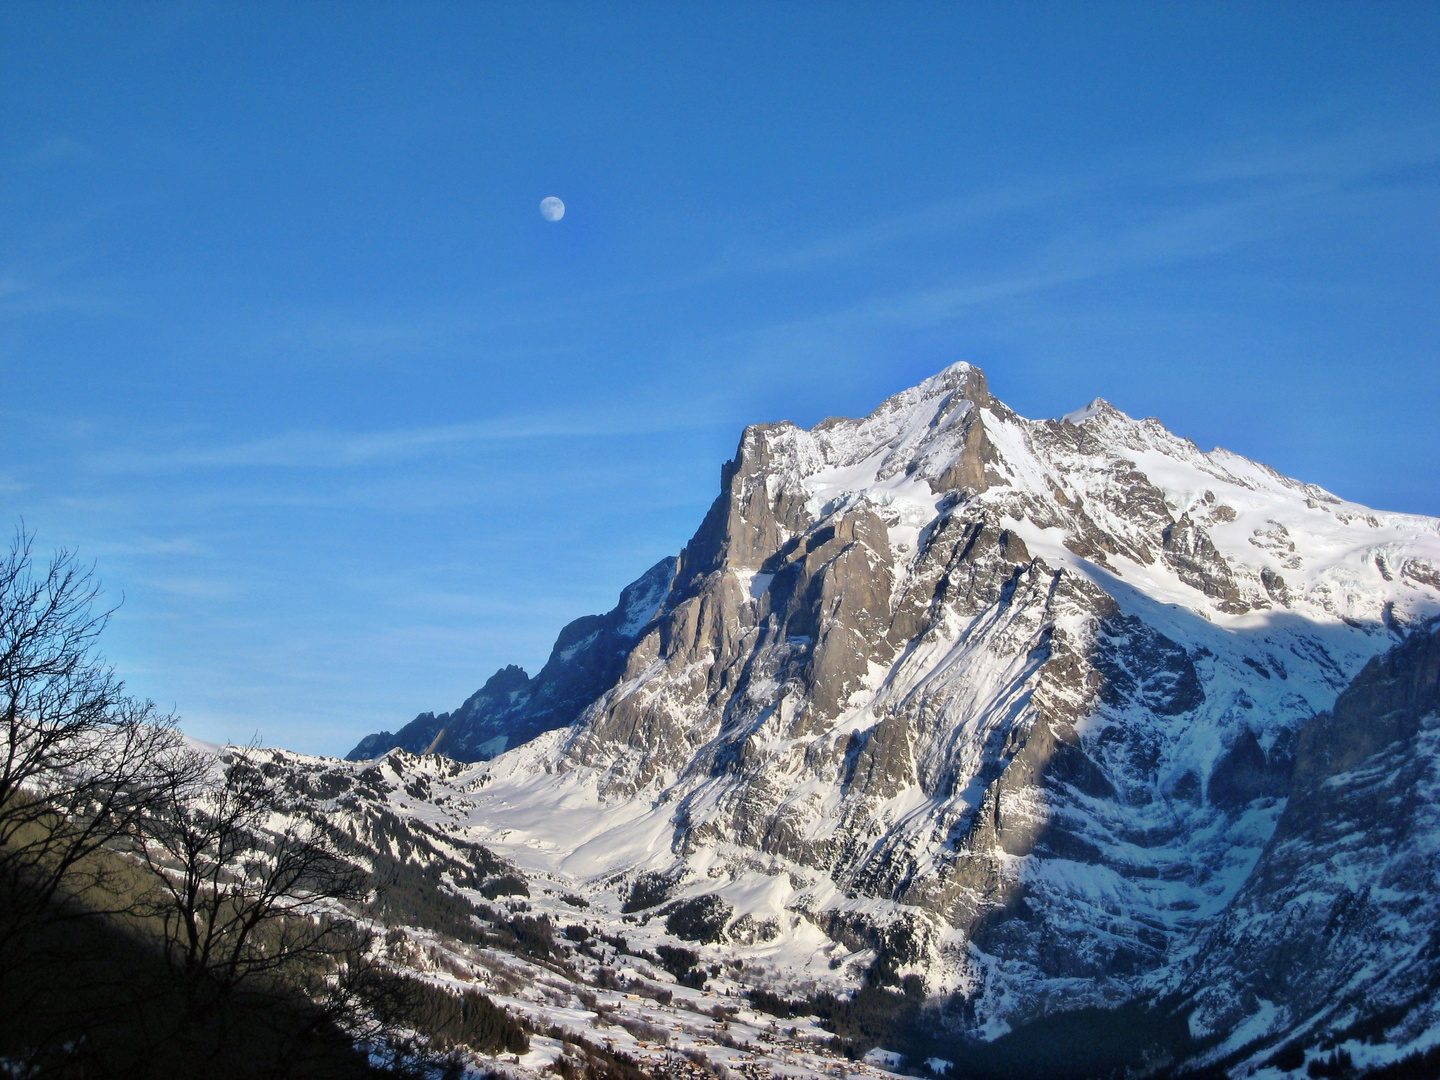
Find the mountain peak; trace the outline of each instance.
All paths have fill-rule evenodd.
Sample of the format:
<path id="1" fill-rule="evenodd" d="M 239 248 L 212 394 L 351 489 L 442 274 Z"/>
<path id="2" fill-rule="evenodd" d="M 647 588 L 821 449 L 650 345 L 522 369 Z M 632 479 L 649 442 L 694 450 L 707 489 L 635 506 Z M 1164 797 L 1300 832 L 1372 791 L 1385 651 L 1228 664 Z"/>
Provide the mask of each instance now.
<path id="1" fill-rule="evenodd" d="M 1099 416 L 1112 414 L 1121 415 L 1120 411 L 1103 398 L 1097 397 L 1084 407 L 1066 414 L 1060 419 L 1064 423 L 1079 426 Z"/>
<path id="2" fill-rule="evenodd" d="M 988 381 L 982 369 L 963 360 L 951 364 L 936 374 L 922 381 L 915 389 L 921 391 L 924 397 L 932 397 L 939 393 L 953 393 L 958 391 L 962 397 L 984 407 L 994 404 L 988 388 Z"/>
<path id="3" fill-rule="evenodd" d="M 524 689 L 530 683 L 530 678 L 523 668 L 513 664 L 509 664 L 496 671 L 486 682 L 482 688 L 483 692 L 490 694 L 501 694 Z"/>

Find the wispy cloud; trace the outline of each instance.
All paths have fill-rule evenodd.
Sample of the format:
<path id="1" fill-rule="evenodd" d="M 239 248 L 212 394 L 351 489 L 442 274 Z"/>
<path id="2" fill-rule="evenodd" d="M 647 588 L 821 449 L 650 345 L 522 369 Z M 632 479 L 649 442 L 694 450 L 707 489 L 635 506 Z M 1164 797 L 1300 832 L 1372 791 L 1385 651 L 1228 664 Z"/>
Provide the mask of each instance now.
<path id="1" fill-rule="evenodd" d="M 415 460 L 457 446 L 538 439 L 630 437 L 634 435 L 686 430 L 701 422 L 694 412 L 627 410 L 621 413 L 599 407 L 593 415 L 556 413 L 505 417 L 459 424 L 407 427 L 364 433 L 329 431 L 299 431 L 246 442 L 155 451 L 116 449 L 90 456 L 85 463 L 95 471 L 110 473 L 145 473 L 227 468 L 344 469 Z"/>
<path id="2" fill-rule="evenodd" d="M 1258 133 L 1216 149 L 1201 159 L 1192 176 L 1197 182 L 1270 181 L 1303 178 L 1335 184 L 1419 164 L 1430 164 L 1440 160 L 1440 125 L 1425 124 L 1373 125 L 1302 139 L 1275 139 L 1273 132 Z"/>
<path id="3" fill-rule="evenodd" d="M 87 151 L 82 144 L 65 134 L 52 134 L 43 139 L 39 145 L 19 156 L 18 160 L 21 164 L 34 166 L 47 164 L 52 162 L 83 157 Z"/>
<path id="4" fill-rule="evenodd" d="M 1012 198 L 981 199 L 972 205 L 948 204 L 933 215 L 923 212 L 879 224 L 794 253 L 794 262 L 848 257 L 866 249 L 911 238 L 925 228 L 955 228 L 1016 209 L 1044 210 L 1051 223 L 1042 242 L 1012 255 L 1004 266 L 970 258 L 971 267 L 954 278 L 838 305 L 817 314 L 771 324 L 757 335 L 765 341 L 824 341 L 828 335 L 866 324 L 928 326 L 1013 300 L 1113 276 L 1187 264 L 1302 228 L 1340 202 L 1367 198 L 1356 182 L 1392 174 L 1396 169 L 1440 163 L 1440 130 L 1429 128 L 1378 131 L 1263 150 L 1240 146 L 1169 164 L 1164 173 L 1176 179 L 1170 190 L 1149 183 L 1148 200 L 1124 201 L 1073 216 L 1086 226 L 1069 224 L 1065 210 L 1071 200 L 1100 189 L 1100 173 L 1082 182 L 1034 187 Z M 1106 175 L 1115 182 L 1125 172 L 1118 167 Z M 1128 186 L 1144 186 L 1132 175 Z"/>
<path id="5" fill-rule="evenodd" d="M 191 577 L 165 577 L 163 578 L 142 578 L 137 580 L 139 584 L 188 599 L 211 602 L 235 599 L 240 595 L 240 591 L 233 582 Z"/>
<path id="6" fill-rule="evenodd" d="M 852 261 L 885 248 L 923 238 L 938 238 L 1018 214 L 1036 211 L 1093 192 L 1105 182 L 1103 175 L 1091 173 L 1063 178 L 1031 178 L 953 198 L 924 203 L 913 210 L 854 229 L 844 230 L 819 240 L 785 251 L 776 252 L 755 261 L 748 270 L 761 273 L 782 273 Z"/>
<path id="7" fill-rule="evenodd" d="M 135 536 L 128 539 L 115 541 L 103 540 L 94 546 L 95 553 L 100 556 L 134 557 L 171 556 L 208 557 L 216 553 L 211 547 L 191 538 L 176 538 L 166 539 L 144 536 Z"/>
<path id="8" fill-rule="evenodd" d="M 116 281 L 87 274 L 93 255 L 86 242 L 92 228 L 116 210 L 115 202 L 102 202 L 57 220 L 47 221 L 26 233 L 6 237 L 5 266 L 0 268 L 0 318 L 16 319 L 61 312 L 90 315 L 115 314 L 123 309 Z"/>
<path id="9" fill-rule="evenodd" d="M 731 273 L 783 273 L 832 266 L 921 239 L 939 240 L 1015 217 L 1052 222 L 1063 244 L 1067 218 L 1108 219 L 1120 226 L 1130 254 L 1118 262 L 1113 257 L 1122 244 L 1094 245 L 1097 273 L 1144 263 L 1191 257 L 1226 245 L 1242 217 L 1254 222 L 1266 211 L 1340 192 L 1358 180 L 1383 177 L 1398 170 L 1440 163 L 1440 128 L 1432 124 L 1377 124 L 1337 134 L 1282 137 L 1272 129 L 1195 150 L 1119 155 L 1076 172 L 1011 179 L 1005 184 L 918 206 L 913 210 L 786 250 L 772 251 L 726 267 Z M 1134 224 L 1123 224 L 1130 199 L 1142 205 L 1162 199 L 1180 207 Z M 1243 181 L 1252 187 L 1238 195 L 1216 197 L 1205 189 Z M 1042 287 L 1075 279 L 1069 272 L 1035 276 L 1034 285 Z"/>

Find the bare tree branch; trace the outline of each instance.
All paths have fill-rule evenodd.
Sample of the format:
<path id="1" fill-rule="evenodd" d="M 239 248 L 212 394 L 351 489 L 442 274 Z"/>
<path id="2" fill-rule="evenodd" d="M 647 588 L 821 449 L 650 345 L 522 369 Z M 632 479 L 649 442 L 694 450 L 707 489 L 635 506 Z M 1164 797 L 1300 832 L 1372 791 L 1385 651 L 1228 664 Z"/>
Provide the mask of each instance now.
<path id="1" fill-rule="evenodd" d="M 0 562 L 0 884 L 8 899 L 0 913 L 0 960 L 8 956 L 39 920 L 77 914 L 80 909 L 55 904 L 57 892 L 84 893 L 89 912 L 104 908 L 108 872 L 90 856 L 133 831 L 155 800 L 155 761 L 175 752 L 179 744 L 173 717 L 159 713 L 153 704 L 126 696 L 124 685 L 98 655 L 95 644 L 112 611 L 95 612 L 100 589 L 91 569 L 80 564 L 72 551 L 58 550 L 43 568 L 34 562 L 32 536 L 20 528 Z M 0 961 L 0 980 L 11 968 Z"/>
<path id="2" fill-rule="evenodd" d="M 365 875 L 338 855 L 318 823 L 284 815 L 283 792 L 266 775 L 250 749 L 228 751 L 226 757 L 193 754 L 173 760 L 163 793 L 146 822 L 135 852 L 157 883 L 158 904 L 153 912 L 164 929 L 164 943 L 170 963 L 182 977 L 218 999 L 228 997 L 239 987 L 285 977 L 310 965 L 332 966 L 354 947 L 355 931 L 339 902 L 359 902 L 366 893 Z"/>

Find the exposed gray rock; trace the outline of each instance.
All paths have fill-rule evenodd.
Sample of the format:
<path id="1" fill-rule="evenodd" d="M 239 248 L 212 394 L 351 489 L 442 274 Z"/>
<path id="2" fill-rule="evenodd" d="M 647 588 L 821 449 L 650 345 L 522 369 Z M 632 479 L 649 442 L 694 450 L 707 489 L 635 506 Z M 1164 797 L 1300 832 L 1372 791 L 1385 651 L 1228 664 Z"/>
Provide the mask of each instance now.
<path id="1" fill-rule="evenodd" d="M 1204 530 L 1185 513 L 1163 531 L 1163 550 L 1166 561 L 1183 582 L 1220 601 L 1219 610 L 1232 614 L 1244 614 L 1251 607 L 1241 597 L 1229 567 Z"/>
<path id="2" fill-rule="evenodd" d="M 1207 798 L 1215 805 L 1228 809 L 1242 808 L 1260 798 L 1280 798 L 1288 795 L 1294 766 L 1293 752 L 1288 754 L 1278 744 L 1267 753 L 1254 731 L 1247 727 L 1242 730 L 1234 743 L 1217 760 L 1208 782 Z"/>
<path id="3" fill-rule="evenodd" d="M 1189 984 L 1198 1001 L 1197 1023 L 1224 1034 L 1254 1015 L 1267 1018 L 1249 1032 L 1254 1045 L 1224 1048 L 1257 1059 L 1285 1042 L 1311 1048 L 1353 1037 L 1407 1044 L 1440 1021 L 1440 897 L 1434 889 L 1440 863 L 1440 628 L 1416 633 L 1389 653 L 1372 661 L 1338 698 L 1332 711 L 1319 714 L 1300 731 L 1289 800 L 1260 860 L 1210 936 Z M 1237 750 L 1252 777 L 1265 775 L 1257 744 Z"/>

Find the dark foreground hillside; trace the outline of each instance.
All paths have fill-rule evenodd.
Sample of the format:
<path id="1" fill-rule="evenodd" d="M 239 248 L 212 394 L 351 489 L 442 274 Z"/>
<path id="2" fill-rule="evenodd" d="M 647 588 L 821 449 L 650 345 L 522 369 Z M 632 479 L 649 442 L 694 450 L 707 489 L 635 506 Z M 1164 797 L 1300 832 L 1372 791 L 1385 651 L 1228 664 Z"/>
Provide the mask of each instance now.
<path id="1" fill-rule="evenodd" d="M 166 963 L 153 938 L 112 920 L 59 909 L 27 939 L 6 979 L 0 981 L 0 1054 L 12 1075 L 25 1077 L 246 1078 L 361 1078 L 382 1076 L 336 1027 L 296 995 L 274 986 L 250 988 L 227 1001 L 209 1001 L 197 1009 L 193 992 Z M 11 903 L 9 889 L 0 903 Z"/>

